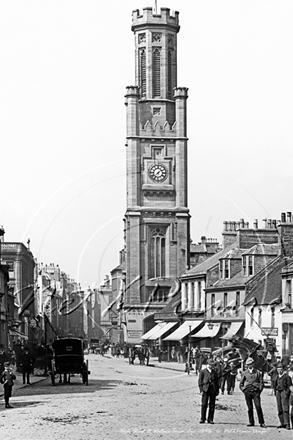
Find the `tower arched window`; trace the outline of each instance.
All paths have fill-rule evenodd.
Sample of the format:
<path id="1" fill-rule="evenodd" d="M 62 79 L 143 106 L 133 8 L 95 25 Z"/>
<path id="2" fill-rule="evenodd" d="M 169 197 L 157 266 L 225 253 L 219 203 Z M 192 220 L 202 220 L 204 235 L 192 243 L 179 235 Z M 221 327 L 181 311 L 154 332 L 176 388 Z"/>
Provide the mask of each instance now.
<path id="1" fill-rule="evenodd" d="M 140 82 L 141 92 L 141 96 L 146 96 L 146 53 L 145 49 L 142 49 L 140 52 Z"/>
<path id="2" fill-rule="evenodd" d="M 173 86 L 172 75 L 173 66 L 172 59 L 173 59 L 172 52 L 170 49 L 168 52 L 168 98 L 171 99 L 172 97 L 172 90 Z"/>
<path id="3" fill-rule="evenodd" d="M 150 250 L 150 266 L 151 272 L 150 274 L 151 278 L 162 278 L 165 276 L 165 272 L 166 256 L 165 257 L 166 249 L 166 240 L 164 230 L 157 228 L 152 231 L 151 237 Z"/>
<path id="4" fill-rule="evenodd" d="M 161 61 L 161 57 L 160 50 L 161 49 L 157 48 L 153 51 L 153 97 L 160 97 L 161 95 L 161 77 L 160 79 L 161 73 L 161 65 L 160 67 Z"/>

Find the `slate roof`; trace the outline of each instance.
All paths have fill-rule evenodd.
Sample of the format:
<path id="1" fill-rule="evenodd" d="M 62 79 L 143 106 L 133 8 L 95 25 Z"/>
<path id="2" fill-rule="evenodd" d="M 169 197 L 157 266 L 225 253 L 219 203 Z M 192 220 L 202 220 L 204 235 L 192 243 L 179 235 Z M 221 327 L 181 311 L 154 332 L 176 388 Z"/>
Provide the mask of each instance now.
<path id="1" fill-rule="evenodd" d="M 203 262 L 197 265 L 185 273 L 183 274 L 181 278 L 189 277 L 206 273 L 207 271 L 215 266 L 219 263 L 220 258 L 222 258 L 229 250 L 236 249 L 236 243 L 233 243 L 233 244 L 229 246 L 208 258 Z"/>
<path id="2" fill-rule="evenodd" d="M 208 290 L 213 290 L 213 288 L 219 288 L 233 286 L 237 286 L 242 285 L 244 286 L 247 281 L 253 277 L 251 276 L 243 276 L 243 272 L 241 269 L 235 276 L 231 278 L 221 279 L 216 282 L 211 286 L 205 289 Z"/>
<path id="3" fill-rule="evenodd" d="M 277 256 L 278 254 L 278 244 L 268 244 L 260 243 L 253 246 L 253 247 L 248 250 L 247 250 L 241 255 L 256 255 Z"/>
<path id="4" fill-rule="evenodd" d="M 281 271 L 283 267 L 288 263 L 282 256 L 279 256 L 269 264 L 253 277 L 251 279 L 247 284 L 247 294 L 243 304 L 246 305 L 252 300 L 255 299 L 259 305 L 262 304 L 269 304 L 281 297 L 282 293 L 282 284 Z"/>
<path id="5" fill-rule="evenodd" d="M 229 251 L 228 252 L 226 248 L 226 252 L 222 257 L 221 255 L 220 259 L 234 259 L 241 258 L 244 251 L 239 248 L 235 248 L 235 247 Z"/>

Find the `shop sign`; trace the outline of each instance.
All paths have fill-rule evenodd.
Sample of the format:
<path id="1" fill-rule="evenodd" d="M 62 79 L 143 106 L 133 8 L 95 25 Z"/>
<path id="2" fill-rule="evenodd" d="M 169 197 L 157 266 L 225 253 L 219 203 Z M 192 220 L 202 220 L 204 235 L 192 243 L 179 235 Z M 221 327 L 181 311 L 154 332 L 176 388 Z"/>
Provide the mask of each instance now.
<path id="1" fill-rule="evenodd" d="M 262 327 L 261 335 L 264 336 L 278 336 L 278 328 L 272 328 Z"/>

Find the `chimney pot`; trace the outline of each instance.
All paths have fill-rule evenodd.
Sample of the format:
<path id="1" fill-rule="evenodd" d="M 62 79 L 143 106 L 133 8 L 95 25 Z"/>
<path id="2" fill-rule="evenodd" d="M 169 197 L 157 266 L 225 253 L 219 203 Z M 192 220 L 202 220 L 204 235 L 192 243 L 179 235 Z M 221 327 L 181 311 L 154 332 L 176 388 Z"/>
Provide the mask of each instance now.
<path id="1" fill-rule="evenodd" d="M 264 224 L 264 228 L 267 228 L 268 227 L 267 218 L 266 218 L 264 219 L 263 220 Z"/>
<path id="2" fill-rule="evenodd" d="M 227 221 L 224 221 L 223 223 L 224 231 L 227 231 Z"/>
<path id="3" fill-rule="evenodd" d="M 281 213 L 281 222 L 284 223 L 286 222 L 286 214 L 285 213 Z"/>
<path id="4" fill-rule="evenodd" d="M 287 212 L 287 222 L 291 223 L 289 222 L 291 222 L 292 213 L 291 212 Z"/>
<path id="5" fill-rule="evenodd" d="M 256 218 L 254 221 L 254 228 L 257 229 L 258 229 L 258 221 Z"/>

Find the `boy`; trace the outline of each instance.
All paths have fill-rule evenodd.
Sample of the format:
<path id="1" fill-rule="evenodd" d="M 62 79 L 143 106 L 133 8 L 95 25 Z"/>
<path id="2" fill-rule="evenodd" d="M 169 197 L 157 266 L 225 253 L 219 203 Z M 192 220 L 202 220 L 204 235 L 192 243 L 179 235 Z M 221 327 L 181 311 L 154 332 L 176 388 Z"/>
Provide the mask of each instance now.
<path id="1" fill-rule="evenodd" d="M 12 408 L 12 407 L 9 403 L 9 399 L 11 396 L 12 392 L 12 388 L 14 384 L 14 382 L 13 382 L 16 378 L 16 377 L 12 372 L 9 362 L 5 362 L 4 365 L 4 370 L 1 375 L 0 380 L 1 383 L 3 384 L 4 390 L 5 408 Z"/>

